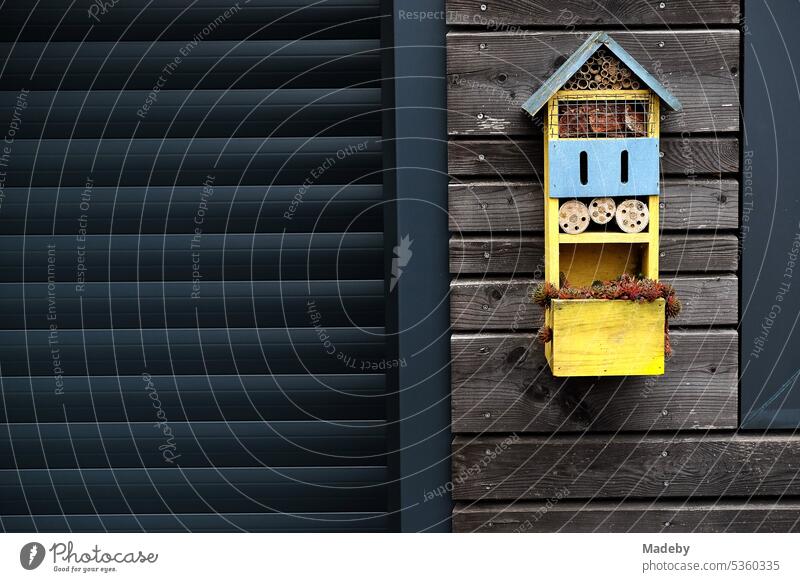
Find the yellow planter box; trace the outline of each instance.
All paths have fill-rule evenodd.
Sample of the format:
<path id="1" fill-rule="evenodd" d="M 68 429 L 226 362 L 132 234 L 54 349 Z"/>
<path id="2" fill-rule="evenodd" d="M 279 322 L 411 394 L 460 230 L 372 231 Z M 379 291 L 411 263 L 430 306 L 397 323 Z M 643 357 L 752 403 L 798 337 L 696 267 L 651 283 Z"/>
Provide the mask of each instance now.
<path id="1" fill-rule="evenodd" d="M 553 338 L 545 347 L 546 356 L 554 376 L 601 376 L 660 375 L 664 373 L 664 348 L 665 302 L 663 298 L 650 302 L 636 302 L 624 300 L 600 300 L 594 299 L 560 300 L 553 299 L 546 315 L 547 323 L 553 331 Z"/>

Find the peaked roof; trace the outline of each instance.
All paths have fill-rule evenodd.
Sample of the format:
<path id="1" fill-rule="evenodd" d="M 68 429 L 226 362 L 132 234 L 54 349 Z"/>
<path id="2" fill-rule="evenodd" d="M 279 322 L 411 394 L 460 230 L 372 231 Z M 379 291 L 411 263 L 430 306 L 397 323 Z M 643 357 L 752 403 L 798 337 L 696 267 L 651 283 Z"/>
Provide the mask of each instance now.
<path id="1" fill-rule="evenodd" d="M 605 32 L 594 32 L 562 65 L 521 107 L 531 116 L 536 114 L 547 102 L 580 68 L 596 51 L 601 45 L 605 45 L 612 52 L 644 83 L 661 98 L 664 103 L 674 111 L 680 111 L 682 106 L 675 96 L 671 93 L 648 72 L 636 60 Z"/>

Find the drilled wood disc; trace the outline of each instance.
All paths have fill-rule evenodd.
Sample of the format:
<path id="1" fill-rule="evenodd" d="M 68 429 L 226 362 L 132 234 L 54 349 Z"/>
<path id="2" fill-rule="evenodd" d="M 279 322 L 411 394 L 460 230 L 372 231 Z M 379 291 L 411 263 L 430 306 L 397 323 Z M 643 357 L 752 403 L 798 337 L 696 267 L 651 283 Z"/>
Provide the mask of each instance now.
<path id="1" fill-rule="evenodd" d="M 588 227 L 590 222 L 590 217 L 588 208 L 584 203 L 577 200 L 570 200 L 561 205 L 559 209 L 559 225 L 563 232 L 570 234 L 578 234 L 585 231 Z"/>
<path id="2" fill-rule="evenodd" d="M 607 197 L 595 198 L 590 202 L 589 207 L 590 216 L 592 221 L 599 224 L 605 224 L 609 222 L 614 218 L 616 210 L 616 205 L 614 199 Z"/>
<path id="3" fill-rule="evenodd" d="M 649 222 L 649 210 L 646 203 L 638 200 L 629 199 L 619 204 L 616 210 L 616 221 L 621 230 L 627 233 L 638 233 L 644 231 Z"/>

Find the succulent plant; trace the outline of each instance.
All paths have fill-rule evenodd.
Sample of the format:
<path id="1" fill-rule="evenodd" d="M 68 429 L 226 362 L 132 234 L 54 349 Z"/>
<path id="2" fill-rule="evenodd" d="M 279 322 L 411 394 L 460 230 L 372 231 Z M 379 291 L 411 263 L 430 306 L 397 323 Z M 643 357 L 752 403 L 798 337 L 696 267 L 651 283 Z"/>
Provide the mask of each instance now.
<path id="1" fill-rule="evenodd" d="M 540 343 L 545 344 L 553 340 L 553 330 L 549 326 L 543 325 L 539 330 L 537 334 L 537 339 Z"/>
<path id="2" fill-rule="evenodd" d="M 561 272 L 560 277 L 561 286 L 557 288 L 547 281 L 539 285 L 534 289 L 532 298 L 535 303 L 543 307 L 549 307 L 553 298 L 566 300 L 577 299 L 627 300 L 629 301 L 651 302 L 660 298 L 665 299 L 665 354 L 669 357 L 672 353 L 667 320 L 676 317 L 680 313 L 682 306 L 672 286 L 660 281 L 624 274 L 616 279 L 605 281 L 594 280 L 589 287 L 570 287 L 565 277 Z M 545 343 L 552 340 L 552 329 L 544 325 L 539 331 L 538 338 L 540 342 Z"/>

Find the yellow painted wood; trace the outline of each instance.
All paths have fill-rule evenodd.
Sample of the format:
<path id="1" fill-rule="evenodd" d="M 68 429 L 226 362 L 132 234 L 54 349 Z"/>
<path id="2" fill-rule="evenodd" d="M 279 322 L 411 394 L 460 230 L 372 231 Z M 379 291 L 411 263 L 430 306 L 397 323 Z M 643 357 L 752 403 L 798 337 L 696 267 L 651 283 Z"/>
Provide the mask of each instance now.
<path id="1" fill-rule="evenodd" d="M 544 132 L 545 138 L 545 168 L 547 168 L 547 138 L 555 140 L 559 139 L 558 130 L 558 123 L 550 123 L 549 120 L 557 120 L 557 96 L 549 100 L 547 107 L 547 114 L 545 119 L 546 127 L 546 131 Z"/>
<path id="2" fill-rule="evenodd" d="M 643 273 L 646 277 L 657 281 L 659 277 L 659 224 L 660 196 L 651 196 L 647 198 L 650 215 L 650 219 L 647 235 L 649 239 L 645 251 L 643 259 Z"/>
<path id="3" fill-rule="evenodd" d="M 654 94 L 650 89 L 628 90 L 622 89 L 618 90 L 560 90 L 551 99 L 551 103 L 554 99 L 585 100 L 593 100 L 597 99 L 606 100 L 637 100 L 635 99 L 648 100 Z"/>
<path id="4" fill-rule="evenodd" d="M 643 272 L 646 277 L 657 281 L 659 277 L 659 260 L 660 252 L 659 248 L 660 226 L 660 206 L 661 200 L 659 196 L 648 196 L 648 208 L 650 217 L 650 221 L 648 225 L 649 243 L 646 248 L 645 255 L 643 259 Z M 650 106 L 651 113 L 648 130 L 648 137 L 660 138 L 660 100 L 655 93 L 651 93 Z"/>
<path id="5" fill-rule="evenodd" d="M 665 303 L 662 298 L 652 302 L 613 301 L 603 300 L 552 300 L 553 333 L 551 367 L 554 376 L 596 376 L 661 375 L 664 371 L 664 333 Z"/>
<path id="6" fill-rule="evenodd" d="M 648 232 L 636 233 L 612 232 L 585 232 L 574 235 L 563 232 L 559 234 L 559 243 L 575 244 L 622 243 L 647 243 L 651 241 L 652 237 Z"/>
<path id="7" fill-rule="evenodd" d="M 560 267 L 571 286 L 587 286 L 596 280 L 609 280 L 614 279 L 625 273 L 632 275 L 638 275 L 642 269 L 642 263 L 643 245 L 607 244 L 583 244 L 577 245 L 561 244 L 559 251 Z"/>
<path id="8" fill-rule="evenodd" d="M 552 349 L 553 343 L 552 341 L 545 344 L 544 349 L 546 359 L 552 370 Z M 545 325 L 552 329 L 552 323 L 553 319 L 552 314 L 553 310 L 550 308 L 545 308 Z"/>
<path id="9" fill-rule="evenodd" d="M 557 124 L 549 123 L 549 114 L 555 106 L 555 99 L 551 99 L 548 104 L 548 116 L 545 120 L 544 145 L 544 191 L 545 203 L 544 207 L 545 239 L 545 280 L 557 286 L 559 285 L 559 254 L 558 235 L 559 231 L 558 222 L 558 212 L 559 200 L 549 197 L 549 179 L 548 140 L 552 138 L 553 125 L 557 134 Z"/>
<path id="10" fill-rule="evenodd" d="M 651 92 L 650 99 L 650 109 L 651 115 L 649 116 L 648 129 L 648 137 L 654 138 L 652 137 L 658 138 L 660 134 L 660 100 L 656 94 Z"/>

